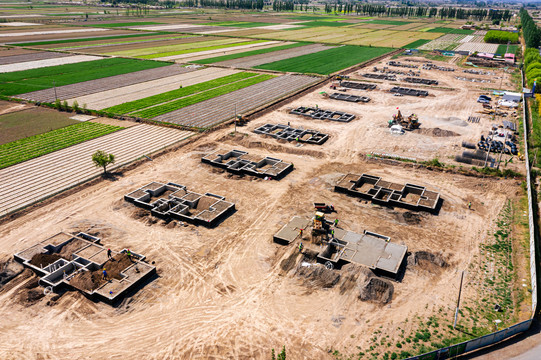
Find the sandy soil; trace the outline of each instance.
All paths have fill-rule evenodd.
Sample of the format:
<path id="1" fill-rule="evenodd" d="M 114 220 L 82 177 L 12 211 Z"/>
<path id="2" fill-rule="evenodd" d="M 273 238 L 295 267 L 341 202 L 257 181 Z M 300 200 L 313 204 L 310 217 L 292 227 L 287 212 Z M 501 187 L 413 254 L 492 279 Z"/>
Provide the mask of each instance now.
<path id="1" fill-rule="evenodd" d="M 225 128 L 124 174 L 114 182 L 102 182 L 0 226 L 0 259 L 58 232 L 82 230 L 101 236 L 103 245 L 115 248 L 127 247 L 157 263 L 159 277 L 117 308 L 91 302 L 74 292 L 66 293 L 50 307 L 46 305 L 50 295 L 29 306 L 13 296 L 19 287 L 0 293 L 0 332 L 8 334 L 0 344 L 0 354 L 3 358 L 84 357 L 90 352 L 97 358 L 128 358 L 136 356 L 146 359 L 181 358 L 268 358 L 272 347 L 285 346 L 293 359 L 331 358 L 327 350 L 334 348 L 345 354 L 354 353 L 357 345 L 364 346 L 373 332 L 383 325 L 392 335 L 393 327 L 413 315 L 427 313 L 426 304 L 453 307 L 458 283 L 457 269 L 466 268 L 477 248 L 477 234 L 486 232 L 507 198 L 519 189 L 516 181 L 472 178 L 363 160 L 360 156 L 361 130 L 352 130 L 355 124 L 323 124 L 334 129 L 333 138 L 323 146 L 295 146 L 251 133 L 251 127 L 271 119 L 276 123 L 281 113 L 277 112 L 256 121 L 235 137 L 230 136 L 232 128 Z M 391 305 L 384 306 L 360 301 L 353 292 L 340 293 L 338 288 L 322 289 L 305 284 L 301 278 L 283 272 L 279 263 L 295 249 L 274 244 L 271 236 L 294 215 L 311 216 L 313 201 L 331 202 L 337 208 L 341 227 L 359 232 L 366 229 L 390 236 L 393 242 L 406 244 L 410 251 L 442 252 L 452 265 L 440 272 L 406 271 L 403 281 L 394 283 L 395 292 Z M 210 192 L 226 196 L 226 200 L 235 202 L 238 211 L 213 230 L 192 226 L 171 228 L 134 216 L 139 212 L 121 198 L 124 194 L 154 180 L 180 183 L 197 192 Z M 394 182 L 412 181 L 441 193 L 444 203 L 439 216 L 421 214 L 419 225 L 410 225 L 404 222 L 401 209 L 384 209 L 331 191 L 334 182 L 346 172 L 370 173 Z M 218 148 L 247 150 L 254 155 L 270 155 L 294 163 L 296 169 L 279 183 L 231 177 L 199 162 L 201 155 Z M 471 200 L 475 211 L 468 211 L 465 204 Z"/>
<path id="2" fill-rule="evenodd" d="M 21 104 L 10 102 L 4 101 L 0 101 L 0 115 L 1 115 L 17 111 L 21 111 L 32 106 L 25 104 Z"/>
<path id="3" fill-rule="evenodd" d="M 482 133 L 487 134 L 492 124 L 507 120 L 514 121 L 513 117 L 500 118 L 495 121 L 488 115 L 477 113 L 483 109 L 481 104 L 476 102 L 479 95 L 490 93 L 482 88 L 491 87 L 498 88 L 501 81 L 503 89 L 513 90 L 510 80 L 510 75 L 499 70 L 490 70 L 497 73 L 493 76 L 465 74 L 459 67 L 443 62 L 433 62 L 439 65 L 457 68 L 456 72 L 446 72 L 435 70 L 421 70 L 421 78 L 439 80 L 439 85 L 435 87 L 399 82 L 382 81 L 363 78 L 361 74 L 371 72 L 372 67 L 350 74 L 352 80 L 377 84 L 376 90 L 370 91 L 347 89 L 347 94 L 371 97 L 370 103 L 354 103 L 324 98 L 319 92 L 334 93 L 329 85 L 300 98 L 280 109 L 257 120 L 252 126 L 269 122 L 286 124 L 290 122 L 293 127 L 312 128 L 331 135 L 330 142 L 353 153 L 367 153 L 374 152 L 387 153 L 427 160 L 437 157 L 447 163 L 454 163 L 454 157 L 466 149 L 461 147 L 462 141 L 477 143 Z M 300 116 L 289 114 L 290 110 L 299 106 L 317 106 L 321 109 L 347 112 L 356 115 L 356 119 L 350 123 L 340 123 L 316 120 Z M 387 122 L 398 109 L 406 116 L 412 113 L 418 114 L 421 129 L 399 136 L 390 134 Z M 394 96 L 388 90 L 397 85 L 403 87 L 429 91 L 428 97 Z M 442 137 L 429 136 L 435 128 L 455 132 L 460 136 Z M 474 78 L 492 79 L 494 83 L 474 83 L 456 79 L 455 76 Z M 471 123 L 467 121 L 469 116 L 481 117 L 480 123 Z M 388 58 L 373 66 L 380 68 L 387 65 Z M 406 68 L 388 67 L 392 70 L 407 72 Z M 397 74 L 399 79 L 406 76 Z M 406 62 L 401 57 L 400 62 Z"/>

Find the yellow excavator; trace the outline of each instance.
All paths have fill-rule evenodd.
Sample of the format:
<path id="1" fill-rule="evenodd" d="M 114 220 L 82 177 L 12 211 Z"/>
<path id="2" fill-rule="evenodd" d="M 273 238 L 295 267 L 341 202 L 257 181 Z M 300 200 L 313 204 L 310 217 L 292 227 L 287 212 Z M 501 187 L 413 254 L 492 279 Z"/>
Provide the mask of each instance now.
<path id="1" fill-rule="evenodd" d="M 389 119 L 388 126 L 389 128 L 393 126 L 394 125 L 398 125 L 402 126 L 405 130 L 413 130 L 419 128 L 420 124 L 418 120 L 418 116 L 416 114 L 412 114 L 407 117 L 407 118 L 402 115 L 399 109 L 396 115 L 395 113 L 390 121 Z"/>

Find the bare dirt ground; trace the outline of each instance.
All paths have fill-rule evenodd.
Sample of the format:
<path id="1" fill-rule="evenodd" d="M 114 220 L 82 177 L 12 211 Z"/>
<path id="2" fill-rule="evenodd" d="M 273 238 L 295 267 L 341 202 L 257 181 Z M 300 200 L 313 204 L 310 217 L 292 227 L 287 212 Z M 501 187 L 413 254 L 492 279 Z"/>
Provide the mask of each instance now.
<path id="1" fill-rule="evenodd" d="M 503 120 L 513 121 L 513 117 L 509 117 L 492 120 L 492 116 L 477 113 L 483 109 L 481 104 L 476 102 L 479 94 L 489 94 L 488 88 L 500 88 L 513 90 L 509 74 L 495 69 L 496 75 L 476 75 L 463 73 L 462 68 L 445 62 L 432 61 L 437 65 L 456 68 L 455 72 L 447 72 L 435 70 L 421 70 L 421 78 L 439 80 L 438 86 L 421 86 L 400 81 L 396 82 L 382 81 L 363 78 L 362 74 L 371 73 L 372 67 L 366 68 L 351 74 L 351 79 L 366 83 L 377 83 L 377 90 L 369 91 L 347 89 L 347 94 L 371 97 L 370 103 L 354 103 L 321 97 L 320 91 L 330 93 L 337 92 L 328 85 L 298 99 L 284 107 L 253 122 L 254 127 L 268 122 L 286 124 L 290 122 L 292 126 L 310 128 L 328 133 L 333 137 L 328 141 L 353 153 L 361 152 L 368 153 L 373 151 L 411 157 L 421 160 L 428 160 L 438 157 L 442 162 L 460 165 L 454 162 L 454 157 L 469 149 L 461 148 L 462 141 L 478 144 L 481 134 L 487 135 L 493 123 L 499 123 Z M 322 109 L 347 112 L 356 115 L 356 119 L 350 123 L 315 120 L 300 116 L 289 114 L 291 109 L 301 106 L 317 106 Z M 406 116 L 412 113 L 419 115 L 420 129 L 399 136 L 390 134 L 388 127 L 388 122 L 398 109 Z M 425 90 L 429 92 L 428 97 L 394 96 L 388 90 L 394 86 Z M 493 83 L 477 83 L 456 79 L 456 77 L 491 79 Z M 469 116 L 481 117 L 480 123 L 471 123 L 467 121 Z M 387 58 L 373 65 L 381 69 L 390 60 Z M 459 136 L 441 136 L 442 132 L 437 129 L 453 132 Z M 407 72 L 408 69 L 389 66 L 390 70 Z M 402 56 L 399 61 L 409 64 L 422 64 L 414 62 L 406 62 Z M 422 60 L 422 58 L 406 57 L 411 60 Z M 399 79 L 407 76 L 397 75 Z"/>
<path id="2" fill-rule="evenodd" d="M 91 353 L 94 358 L 131 358 L 136 356 L 146 359 L 182 358 L 188 359 L 269 358 L 271 349 L 285 346 L 290 357 L 296 359 L 330 359 L 329 349 L 339 349 L 342 354 L 356 353 L 356 346 L 364 347 L 373 332 L 383 326 L 392 335 L 396 326 L 415 314 L 431 313 L 426 304 L 449 307 L 455 303 L 459 277 L 457 269 L 466 268 L 477 248 L 476 234 L 486 231 L 508 197 L 514 197 L 519 186 L 512 180 L 470 178 L 409 167 L 384 165 L 379 162 L 362 160 L 355 138 L 341 141 L 333 140 L 322 146 L 297 147 L 251 133 L 251 124 L 236 136 L 231 136 L 231 128 L 222 129 L 124 174 L 115 181 L 100 183 L 0 226 L 0 259 L 7 259 L 14 253 L 60 231 L 86 231 L 101 237 L 103 245 L 115 248 L 127 247 L 155 261 L 160 276 L 116 308 L 100 303 L 94 303 L 74 292 L 69 292 L 54 301 L 29 290 L 26 280 L 0 291 L 0 332 L 4 335 L 0 347 L 0 356 L 5 359 L 30 358 L 83 358 Z M 294 258 L 295 245 L 285 247 L 272 243 L 272 235 L 294 215 L 311 216 L 313 201 L 332 202 L 337 209 L 341 227 L 359 232 L 366 229 L 390 236 L 393 242 L 406 244 L 410 251 L 441 252 L 451 266 L 438 270 L 407 270 L 401 282 L 394 282 L 394 298 L 386 306 L 358 299 L 356 290 L 340 292 L 339 287 L 321 288 L 302 277 L 283 270 L 282 260 Z M 215 229 L 190 226 L 169 226 L 146 216 L 123 200 L 123 195 L 151 181 L 171 181 L 185 185 L 191 190 L 219 194 L 236 203 L 237 211 Z M 405 221 L 404 210 L 383 208 L 332 192 L 333 183 L 346 172 L 369 173 L 398 183 L 410 181 L 440 192 L 444 202 L 439 216 L 420 214 L 415 224 Z M 296 169 L 280 182 L 239 178 L 222 173 L 200 162 L 201 155 L 218 148 L 247 150 L 254 155 L 269 155 L 293 162 Z M 332 135 L 345 137 L 354 124 L 324 124 L 336 127 Z M 472 200 L 474 211 L 469 211 L 464 204 Z"/>

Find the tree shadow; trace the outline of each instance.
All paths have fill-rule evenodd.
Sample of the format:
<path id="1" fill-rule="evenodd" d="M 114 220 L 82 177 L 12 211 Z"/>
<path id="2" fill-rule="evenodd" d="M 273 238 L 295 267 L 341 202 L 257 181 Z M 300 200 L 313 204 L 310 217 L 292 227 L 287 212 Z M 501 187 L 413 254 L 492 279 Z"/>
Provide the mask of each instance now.
<path id="1" fill-rule="evenodd" d="M 124 177 L 124 176 L 123 172 L 117 171 L 119 172 L 112 172 L 102 173 L 101 177 L 105 180 L 112 181 L 116 181 Z"/>

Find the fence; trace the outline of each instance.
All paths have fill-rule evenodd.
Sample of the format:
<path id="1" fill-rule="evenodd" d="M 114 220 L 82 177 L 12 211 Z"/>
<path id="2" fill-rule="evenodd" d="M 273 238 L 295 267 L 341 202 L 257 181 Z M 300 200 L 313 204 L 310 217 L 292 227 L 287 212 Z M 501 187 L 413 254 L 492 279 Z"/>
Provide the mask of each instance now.
<path id="1" fill-rule="evenodd" d="M 532 311 L 530 319 L 481 337 L 423 354 L 408 358 L 407 360 L 442 360 L 473 351 L 480 348 L 495 344 L 499 342 L 529 329 L 536 313 L 537 305 L 537 284 L 536 261 L 536 246 L 534 213 L 530 167 L 528 145 L 528 128 L 529 110 L 525 100 L 524 94 L 522 94 L 524 143 L 525 145 L 525 162 L 527 182 L 528 210 L 530 253 L 531 289 L 531 293 Z M 524 74 L 521 70 L 522 74 L 522 85 L 524 85 Z"/>

